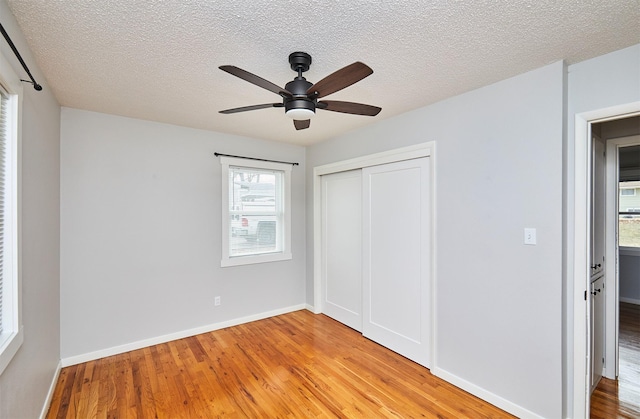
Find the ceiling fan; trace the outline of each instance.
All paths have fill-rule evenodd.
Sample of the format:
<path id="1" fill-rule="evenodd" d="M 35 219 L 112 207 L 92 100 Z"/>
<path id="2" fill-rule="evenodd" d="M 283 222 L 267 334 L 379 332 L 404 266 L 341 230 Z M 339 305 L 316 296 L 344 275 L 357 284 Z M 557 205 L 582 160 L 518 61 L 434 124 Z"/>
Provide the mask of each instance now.
<path id="1" fill-rule="evenodd" d="M 295 52 L 289 55 L 289 62 L 292 69 L 299 74 L 283 88 L 262 78 L 235 66 L 225 65 L 218 67 L 222 70 L 251 83 L 280 95 L 282 99 L 282 103 L 271 103 L 248 106 L 218 111 L 223 114 L 230 114 L 268 108 L 285 108 L 286 115 L 292 118 L 297 131 L 310 127 L 310 119 L 318 109 L 357 115 L 374 116 L 381 111 L 380 107 L 352 102 L 324 100 L 319 99 L 343 89 L 363 79 L 373 73 L 373 70 L 362 62 L 356 62 L 341 69 L 327 76 L 315 84 L 309 83 L 301 74 L 309 70 L 312 60 L 311 56 L 304 52 Z"/>

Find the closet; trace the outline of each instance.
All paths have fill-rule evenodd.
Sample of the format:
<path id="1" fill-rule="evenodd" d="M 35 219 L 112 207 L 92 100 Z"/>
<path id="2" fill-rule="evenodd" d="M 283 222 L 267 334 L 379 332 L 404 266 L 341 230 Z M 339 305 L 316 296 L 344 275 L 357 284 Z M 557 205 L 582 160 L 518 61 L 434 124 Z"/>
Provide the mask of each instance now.
<path id="1" fill-rule="evenodd" d="M 421 157 L 325 175 L 321 176 L 321 264 L 322 312 L 362 333 L 366 337 L 383 345 L 425 366 L 430 367 L 431 349 L 431 283 L 432 201 L 430 157 Z"/>

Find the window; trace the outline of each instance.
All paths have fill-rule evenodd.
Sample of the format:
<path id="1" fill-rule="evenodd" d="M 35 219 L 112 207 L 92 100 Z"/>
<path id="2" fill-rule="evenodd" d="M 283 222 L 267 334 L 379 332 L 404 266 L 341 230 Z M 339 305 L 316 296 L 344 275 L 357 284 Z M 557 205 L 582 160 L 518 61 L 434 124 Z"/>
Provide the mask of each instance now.
<path id="1" fill-rule="evenodd" d="M 619 199 L 619 213 L 618 238 L 620 247 L 630 247 L 640 249 L 640 196 L 636 196 L 636 189 L 640 187 L 640 181 L 624 181 L 619 183 L 620 196 Z"/>
<path id="2" fill-rule="evenodd" d="M 0 54 L 0 374 L 3 372 L 23 342 L 23 335 L 21 319 L 20 281 L 18 259 L 19 228 L 17 215 L 19 214 L 18 201 L 19 170 L 18 166 L 19 158 L 19 133 L 22 87 L 19 80 L 4 57 Z"/>
<path id="3" fill-rule="evenodd" d="M 620 195 L 623 196 L 635 196 L 636 194 L 636 193 L 635 189 L 629 188 L 625 189 L 620 189 Z"/>
<path id="4" fill-rule="evenodd" d="M 221 266 L 231 266 L 291 259 L 290 242 L 290 179 L 291 165 L 287 164 L 256 161 L 238 158 L 221 157 L 223 183 L 222 194 L 222 202 L 223 246 Z"/>

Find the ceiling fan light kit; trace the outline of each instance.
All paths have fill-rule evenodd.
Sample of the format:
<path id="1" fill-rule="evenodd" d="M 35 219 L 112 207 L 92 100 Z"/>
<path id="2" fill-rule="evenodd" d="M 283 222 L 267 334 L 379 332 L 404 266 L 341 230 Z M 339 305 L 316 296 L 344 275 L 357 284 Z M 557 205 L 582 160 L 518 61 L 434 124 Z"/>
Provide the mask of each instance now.
<path id="1" fill-rule="evenodd" d="M 294 107 L 297 105 L 291 105 L 294 106 L 286 111 L 286 115 L 295 120 L 306 120 L 311 118 L 315 115 L 315 111 L 313 109 L 309 109 L 305 107 Z M 305 106 L 313 106 L 311 105 L 305 104 Z M 287 107 L 285 104 L 285 108 Z"/>
<path id="2" fill-rule="evenodd" d="M 363 79 L 373 73 L 372 69 L 360 62 L 356 62 L 329 75 L 314 85 L 302 77 L 302 73 L 308 71 L 312 61 L 311 55 L 303 52 L 295 52 L 289 55 L 289 62 L 292 70 L 297 71 L 297 77 L 286 84 L 284 89 L 262 78 L 237 67 L 227 65 L 218 67 L 222 70 L 251 83 L 280 95 L 282 99 L 282 103 L 263 104 L 223 110 L 219 113 L 228 114 L 275 107 L 284 107 L 286 115 L 294 120 L 294 125 L 297 130 L 309 128 L 311 119 L 315 114 L 316 109 L 322 109 L 330 111 L 358 115 L 375 116 L 381 111 L 379 107 L 352 102 L 336 101 L 319 101 L 318 99 L 343 89 Z"/>

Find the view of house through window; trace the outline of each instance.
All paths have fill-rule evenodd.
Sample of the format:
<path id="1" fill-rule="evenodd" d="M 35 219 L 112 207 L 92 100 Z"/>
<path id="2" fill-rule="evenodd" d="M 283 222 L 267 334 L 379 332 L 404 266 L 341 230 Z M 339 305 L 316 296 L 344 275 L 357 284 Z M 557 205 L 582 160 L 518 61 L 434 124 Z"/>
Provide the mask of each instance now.
<path id="1" fill-rule="evenodd" d="M 620 196 L 619 197 L 619 246 L 624 247 L 635 247 L 640 248 L 640 181 L 628 181 L 619 183 Z"/>
<path id="2" fill-rule="evenodd" d="M 283 182 L 283 171 L 238 167 L 229 167 L 229 207 L 230 225 L 229 256 L 241 256 L 251 254 L 278 252 L 282 250 L 282 241 L 281 234 L 283 219 L 283 198 L 282 194 Z"/>

